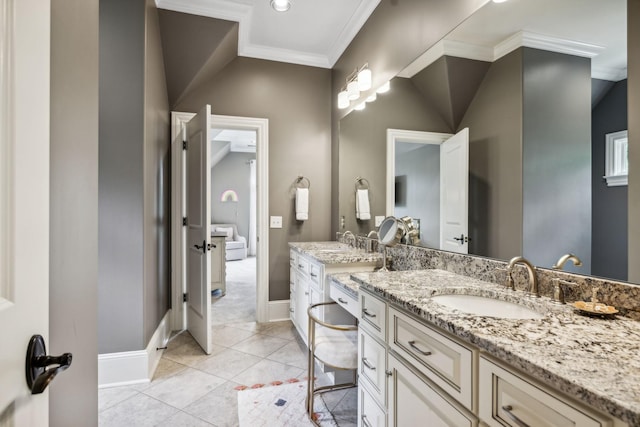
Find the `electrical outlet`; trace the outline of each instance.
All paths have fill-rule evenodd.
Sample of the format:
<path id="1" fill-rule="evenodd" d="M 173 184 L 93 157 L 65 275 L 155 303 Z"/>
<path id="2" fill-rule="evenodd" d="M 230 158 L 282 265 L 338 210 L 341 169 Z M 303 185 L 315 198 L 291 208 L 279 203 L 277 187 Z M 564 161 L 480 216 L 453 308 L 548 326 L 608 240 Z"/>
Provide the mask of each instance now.
<path id="1" fill-rule="evenodd" d="M 271 216 L 270 219 L 270 228 L 282 228 L 282 216 Z"/>
<path id="2" fill-rule="evenodd" d="M 375 216 L 375 227 L 379 227 L 384 219 L 386 217 L 382 216 Z"/>

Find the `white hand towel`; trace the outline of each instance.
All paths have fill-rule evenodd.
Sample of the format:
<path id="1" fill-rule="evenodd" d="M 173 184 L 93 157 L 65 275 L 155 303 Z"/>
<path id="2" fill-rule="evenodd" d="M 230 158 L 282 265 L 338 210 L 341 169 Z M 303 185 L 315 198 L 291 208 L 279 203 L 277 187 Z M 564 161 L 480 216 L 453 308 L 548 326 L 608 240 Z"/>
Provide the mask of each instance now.
<path id="1" fill-rule="evenodd" d="M 369 198 L 368 189 L 357 189 L 356 194 L 356 218 L 362 220 L 370 220 L 371 217 L 370 212 Z"/>
<path id="2" fill-rule="evenodd" d="M 309 188 L 296 188 L 296 219 L 301 221 L 308 220 L 309 192 Z"/>

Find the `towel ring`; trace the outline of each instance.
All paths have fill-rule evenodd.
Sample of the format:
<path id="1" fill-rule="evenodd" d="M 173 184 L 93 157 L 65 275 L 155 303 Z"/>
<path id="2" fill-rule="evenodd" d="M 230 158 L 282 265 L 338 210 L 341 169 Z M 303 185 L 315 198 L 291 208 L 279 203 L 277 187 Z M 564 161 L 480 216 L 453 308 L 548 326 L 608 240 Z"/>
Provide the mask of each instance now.
<path id="1" fill-rule="evenodd" d="M 356 190 L 363 189 L 369 189 L 369 183 L 367 179 L 361 177 L 357 177 L 355 180 L 355 188 Z"/>
<path id="2" fill-rule="evenodd" d="M 299 188 L 310 188 L 310 180 L 307 178 L 303 176 L 298 176 L 294 182 L 294 187 Z M 305 180 L 306 182 L 306 187 L 305 184 Z"/>

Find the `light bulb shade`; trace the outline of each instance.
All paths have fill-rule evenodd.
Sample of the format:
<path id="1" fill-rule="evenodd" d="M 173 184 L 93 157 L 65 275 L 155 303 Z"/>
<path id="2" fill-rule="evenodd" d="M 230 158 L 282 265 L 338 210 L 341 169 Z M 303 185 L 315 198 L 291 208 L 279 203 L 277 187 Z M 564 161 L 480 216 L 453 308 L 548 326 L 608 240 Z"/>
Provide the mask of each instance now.
<path id="1" fill-rule="evenodd" d="M 363 102 L 359 104 L 354 107 L 354 109 L 360 111 L 360 110 L 364 110 L 366 106 L 366 104 L 367 103 Z"/>
<path id="2" fill-rule="evenodd" d="M 356 81 L 352 81 L 348 83 L 347 87 L 348 99 L 350 100 L 354 100 L 358 99 L 360 95 L 360 91 L 358 87 L 358 82 Z"/>
<path id="3" fill-rule="evenodd" d="M 344 90 L 338 93 L 338 108 L 340 109 L 344 109 L 348 107 L 350 103 L 348 98 L 348 94 L 346 90 Z"/>
<path id="4" fill-rule="evenodd" d="M 284 12 L 290 9 L 291 4 L 290 0 L 271 0 L 270 4 L 273 9 L 279 12 Z"/>
<path id="5" fill-rule="evenodd" d="M 358 87 L 360 91 L 366 91 L 370 89 L 372 85 L 372 73 L 370 69 L 366 68 L 365 68 L 358 73 L 357 77 Z"/>
<path id="6" fill-rule="evenodd" d="M 366 98 L 366 102 L 372 102 L 376 101 L 377 97 L 376 91 Z"/>
<path id="7" fill-rule="evenodd" d="M 388 92 L 390 89 L 390 82 L 388 81 L 380 87 L 375 91 L 380 94 Z"/>

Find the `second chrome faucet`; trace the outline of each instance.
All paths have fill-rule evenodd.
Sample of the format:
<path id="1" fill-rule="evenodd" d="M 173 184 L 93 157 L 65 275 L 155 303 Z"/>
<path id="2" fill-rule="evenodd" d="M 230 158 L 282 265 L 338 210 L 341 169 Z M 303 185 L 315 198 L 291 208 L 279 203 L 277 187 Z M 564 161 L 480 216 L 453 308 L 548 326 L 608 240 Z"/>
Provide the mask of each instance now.
<path id="1" fill-rule="evenodd" d="M 538 281 L 535 268 L 527 259 L 521 256 L 516 256 L 510 260 L 506 268 L 507 272 L 507 287 L 514 290 L 514 280 L 512 274 L 514 268 L 516 264 L 523 264 L 527 269 L 529 276 L 529 293 L 536 297 L 540 297 L 538 286 Z"/>

